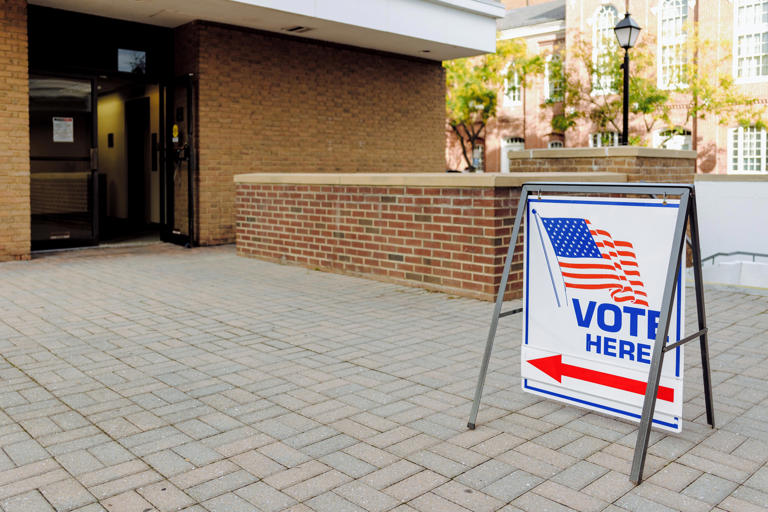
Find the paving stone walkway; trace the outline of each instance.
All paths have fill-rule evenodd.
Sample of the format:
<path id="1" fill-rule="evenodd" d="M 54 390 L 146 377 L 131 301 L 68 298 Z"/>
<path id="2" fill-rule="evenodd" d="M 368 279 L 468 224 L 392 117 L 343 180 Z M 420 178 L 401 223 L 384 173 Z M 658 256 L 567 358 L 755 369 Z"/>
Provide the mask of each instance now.
<path id="1" fill-rule="evenodd" d="M 768 295 L 710 287 L 706 290 L 718 429 L 712 431 L 705 422 L 698 348 L 692 344 L 686 358 L 685 421 L 683 434 L 653 433 L 643 485 L 634 487 L 627 477 L 636 435 L 636 425 L 524 394 L 519 388 L 520 317 L 503 318 L 476 430 L 468 432 L 466 425 L 492 304 L 420 290 L 236 257 L 232 247 L 187 250 L 167 244 L 140 248 L 88 250 L 48 255 L 26 262 L 0 263 L 0 507 L 6 512 L 71 511 L 141 512 L 183 510 L 191 512 L 298 511 L 579 511 L 765 511 L 768 502 Z"/>

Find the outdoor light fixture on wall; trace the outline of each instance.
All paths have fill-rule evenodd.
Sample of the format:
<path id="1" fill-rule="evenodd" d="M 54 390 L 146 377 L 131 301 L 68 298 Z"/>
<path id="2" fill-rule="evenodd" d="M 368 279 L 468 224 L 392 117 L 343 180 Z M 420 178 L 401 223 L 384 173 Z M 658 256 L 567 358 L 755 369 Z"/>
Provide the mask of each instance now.
<path id="1" fill-rule="evenodd" d="M 618 22 L 614 28 L 615 34 L 619 44 L 625 51 L 624 61 L 622 65 L 623 71 L 623 126 L 621 144 L 628 145 L 628 125 L 629 103 L 629 59 L 628 50 L 635 45 L 641 29 L 639 25 L 633 20 L 627 11 L 624 18 Z"/>

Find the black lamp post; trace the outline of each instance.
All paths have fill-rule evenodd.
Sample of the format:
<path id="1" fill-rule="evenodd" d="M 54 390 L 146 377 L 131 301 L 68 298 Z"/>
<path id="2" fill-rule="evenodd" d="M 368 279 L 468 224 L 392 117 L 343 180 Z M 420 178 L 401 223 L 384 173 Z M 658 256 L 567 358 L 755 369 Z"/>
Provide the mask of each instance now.
<path id="1" fill-rule="evenodd" d="M 629 59 L 628 50 L 634 46 L 637 40 L 641 28 L 631 17 L 627 11 L 624 18 L 618 22 L 614 28 L 615 34 L 619 44 L 625 51 L 624 61 L 622 66 L 624 75 L 623 84 L 623 128 L 621 144 L 628 145 L 628 125 L 629 103 Z"/>

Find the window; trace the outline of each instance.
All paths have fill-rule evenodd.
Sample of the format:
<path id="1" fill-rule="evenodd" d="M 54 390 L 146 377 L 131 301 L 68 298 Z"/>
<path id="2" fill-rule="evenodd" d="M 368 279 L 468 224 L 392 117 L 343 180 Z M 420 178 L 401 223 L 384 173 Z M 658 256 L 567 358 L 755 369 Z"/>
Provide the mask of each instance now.
<path id="1" fill-rule="evenodd" d="M 619 133 L 617 132 L 605 131 L 603 132 L 594 133 L 590 135 L 590 147 L 600 147 L 619 146 Z"/>
<path id="2" fill-rule="evenodd" d="M 767 172 L 766 163 L 766 153 L 768 149 L 768 142 L 766 139 L 766 130 L 752 126 L 747 128 L 740 127 L 729 129 L 728 146 L 728 172 Z"/>
<path id="3" fill-rule="evenodd" d="M 768 75 L 768 0 L 735 0 L 734 47 L 734 77 L 738 79 L 749 80 L 765 79 Z"/>
<path id="4" fill-rule="evenodd" d="M 691 132 L 688 130 L 672 128 L 654 133 L 653 140 L 653 146 L 658 148 L 680 150 L 690 150 L 692 146 L 691 143 Z"/>
<path id="5" fill-rule="evenodd" d="M 603 5 L 596 11 L 593 28 L 593 67 L 594 71 L 592 79 L 592 83 L 593 93 L 600 94 L 606 94 L 614 92 L 613 76 L 610 74 L 611 58 L 612 53 L 616 52 L 617 45 L 614 30 L 617 17 L 617 11 L 613 6 L 607 5 Z"/>
<path id="6" fill-rule="evenodd" d="M 500 155 L 500 169 L 502 173 L 510 173 L 509 162 L 509 151 L 521 151 L 525 149 L 525 143 L 524 138 L 518 137 L 510 137 L 502 139 Z"/>
<path id="7" fill-rule="evenodd" d="M 504 145 L 507 146 L 507 150 L 511 150 L 515 151 L 524 150 L 525 148 L 525 143 L 524 138 L 518 137 L 510 137 L 504 139 Z"/>
<path id="8" fill-rule="evenodd" d="M 553 140 L 555 141 L 550 141 L 548 144 L 548 148 L 552 149 L 555 148 L 562 148 L 564 147 L 563 142 L 558 140 Z"/>
<path id="9" fill-rule="evenodd" d="M 545 64 L 545 82 L 546 99 L 555 102 L 563 101 L 563 90 L 564 82 L 563 63 L 559 54 L 553 54 L 548 57 Z"/>
<path id="10" fill-rule="evenodd" d="M 118 48 L 117 53 L 118 71 L 137 74 L 146 74 L 146 52 L 142 51 Z"/>
<path id="11" fill-rule="evenodd" d="M 504 97 L 504 106 L 517 106 L 522 104 L 522 90 L 520 83 L 519 74 L 515 71 L 511 85 L 508 80 L 505 80 L 504 85 L 505 94 Z"/>
<path id="12" fill-rule="evenodd" d="M 688 5 L 687 0 L 662 0 L 659 19 L 660 26 L 659 49 L 659 88 L 674 88 L 684 85 L 685 79 L 684 72 L 686 61 L 685 48 L 686 34 L 683 26 L 687 22 Z"/>

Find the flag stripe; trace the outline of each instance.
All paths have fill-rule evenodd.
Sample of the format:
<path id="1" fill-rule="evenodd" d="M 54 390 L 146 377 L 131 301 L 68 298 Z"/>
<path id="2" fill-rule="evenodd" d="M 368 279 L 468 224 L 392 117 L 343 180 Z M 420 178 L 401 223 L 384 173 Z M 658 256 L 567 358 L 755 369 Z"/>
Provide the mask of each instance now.
<path id="1" fill-rule="evenodd" d="M 578 218 L 541 218 L 554 250 L 566 288 L 586 290 L 607 290 L 613 300 L 618 303 L 631 303 L 648 307 L 647 297 L 639 270 L 636 253 L 631 242 L 624 240 L 615 240 L 608 231 L 594 227 L 588 219 Z"/>

